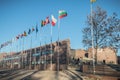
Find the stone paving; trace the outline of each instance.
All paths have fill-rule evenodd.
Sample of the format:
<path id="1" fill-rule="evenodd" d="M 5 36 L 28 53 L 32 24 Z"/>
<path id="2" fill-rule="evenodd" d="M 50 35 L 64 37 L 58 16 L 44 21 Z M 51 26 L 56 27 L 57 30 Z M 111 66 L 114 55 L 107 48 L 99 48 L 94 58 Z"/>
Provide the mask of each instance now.
<path id="1" fill-rule="evenodd" d="M 23 79 L 21 80 L 81 80 L 83 79 L 79 76 L 69 71 L 65 70 L 66 71 L 58 71 L 60 72 L 54 71 L 39 71 L 34 74 L 31 75 L 26 77 Z"/>
<path id="2" fill-rule="evenodd" d="M 45 71 L 31 70 L 27 70 L 21 69 L 23 70 L 14 70 L 3 74 L 3 75 L 1 74 L 0 80 L 120 80 L 120 77 L 115 77 L 100 75 L 87 74 L 83 73 L 80 72 L 75 70 L 76 69 L 70 69 L 62 71 L 56 72 L 58 71 L 51 71 L 49 70 Z"/>

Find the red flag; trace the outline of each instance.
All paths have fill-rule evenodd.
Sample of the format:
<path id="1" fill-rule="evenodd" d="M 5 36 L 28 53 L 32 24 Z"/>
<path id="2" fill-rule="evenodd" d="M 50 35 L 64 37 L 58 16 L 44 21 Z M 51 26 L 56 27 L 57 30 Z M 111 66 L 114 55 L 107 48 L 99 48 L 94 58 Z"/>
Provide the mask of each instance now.
<path id="1" fill-rule="evenodd" d="M 46 17 L 45 24 L 45 25 L 50 23 L 49 18 L 50 17 Z"/>
<path id="2" fill-rule="evenodd" d="M 55 26 L 55 25 L 57 21 L 57 20 L 52 14 L 51 16 L 52 20 L 51 24 L 53 25 L 51 26 Z"/>

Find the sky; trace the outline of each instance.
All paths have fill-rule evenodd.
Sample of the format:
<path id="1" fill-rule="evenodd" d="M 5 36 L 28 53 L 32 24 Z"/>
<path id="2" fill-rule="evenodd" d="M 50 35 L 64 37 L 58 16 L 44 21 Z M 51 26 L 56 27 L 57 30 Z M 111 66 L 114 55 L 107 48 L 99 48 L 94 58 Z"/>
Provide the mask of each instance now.
<path id="1" fill-rule="evenodd" d="M 52 27 L 52 41 L 54 42 L 58 40 L 58 25 L 60 25 L 59 32 L 59 39 L 62 40 L 66 39 L 70 39 L 70 42 L 71 48 L 76 49 L 83 49 L 85 48 L 82 43 L 82 29 L 88 25 L 86 25 L 87 15 L 91 14 L 90 13 L 90 0 L 0 0 L 0 44 L 1 44 L 14 38 L 18 35 L 24 32 L 24 31 L 28 32 L 29 28 L 35 27 L 37 23 L 39 30 L 36 37 L 36 33 L 34 32 L 23 39 L 20 39 L 9 45 L 1 49 L 1 52 L 5 52 L 18 51 L 25 49 L 30 49 L 28 48 L 39 46 L 41 41 L 41 43 L 42 45 L 49 44 L 51 40 L 51 25 L 49 24 L 40 30 L 41 26 L 41 20 L 45 20 L 47 16 L 51 21 L 51 15 L 54 15 L 55 18 L 58 19 L 58 11 L 60 10 L 64 10 L 67 12 L 68 16 L 61 19 L 60 20 L 60 24 L 57 23 L 55 27 Z M 113 12 L 115 12 L 119 15 L 117 16 L 120 17 L 120 0 L 97 0 L 93 5 L 93 10 L 98 6 L 107 11 L 108 16 L 112 15 Z M 118 52 L 118 55 L 120 55 L 120 52 Z M 32 39 L 32 43 L 31 42 Z"/>

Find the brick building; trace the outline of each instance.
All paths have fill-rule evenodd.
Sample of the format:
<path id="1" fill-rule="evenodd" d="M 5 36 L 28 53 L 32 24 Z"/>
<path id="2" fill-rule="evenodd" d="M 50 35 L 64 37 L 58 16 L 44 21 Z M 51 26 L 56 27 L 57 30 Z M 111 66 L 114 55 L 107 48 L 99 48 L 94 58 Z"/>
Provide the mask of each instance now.
<path id="1" fill-rule="evenodd" d="M 71 60 L 72 58 L 79 59 L 77 58 L 82 59 L 85 57 L 86 51 L 82 49 L 71 49 L 70 56 Z"/>
<path id="2" fill-rule="evenodd" d="M 68 57 L 70 50 L 70 41 L 71 40 L 68 39 L 64 40 L 57 42 L 52 43 L 52 47 L 51 48 L 51 44 L 48 44 L 37 47 L 30 49 L 19 52 L 17 52 L 13 54 L 9 54 L 5 56 L 2 58 L 0 63 L 2 63 L 4 64 L 1 64 L 1 68 L 19 68 L 34 69 L 38 69 L 42 70 L 49 69 L 55 70 L 60 69 L 60 70 L 64 69 L 67 69 L 68 63 Z M 58 45 L 59 43 L 59 47 Z"/>
<path id="3" fill-rule="evenodd" d="M 117 64 L 117 57 L 115 49 L 109 48 L 102 48 L 97 50 L 97 55 L 96 53 L 96 49 L 94 49 L 95 54 L 94 57 L 97 56 L 96 60 L 98 61 L 96 62 L 102 64 L 100 63 L 112 64 Z M 70 56 L 72 60 L 72 58 L 79 59 L 77 58 L 84 60 L 93 60 L 93 57 L 92 48 L 90 48 L 87 50 L 80 49 L 74 50 L 76 49 L 71 49 L 71 51 Z"/>
<path id="4" fill-rule="evenodd" d="M 64 40 L 63 40 L 59 42 L 54 42 L 52 43 L 52 47 L 51 49 L 51 44 L 48 44 L 37 47 L 30 49 L 18 52 L 6 53 L 0 54 L 0 68 L 18 68 L 35 69 L 42 69 L 42 70 L 46 69 L 50 69 L 55 70 L 59 68 L 60 69 L 67 69 L 69 63 L 73 58 L 78 59 L 84 61 L 92 61 L 93 59 L 92 49 L 90 47 L 88 50 L 80 49 L 71 49 L 70 46 L 70 40 L 68 39 Z M 99 63 L 103 63 L 110 64 L 108 63 L 117 64 L 117 58 L 116 51 L 114 49 L 110 48 L 101 48 L 103 49 L 98 49 L 97 52 L 96 57 L 97 55 L 97 62 Z M 96 50 L 94 48 L 94 50 L 96 54 Z M 59 43 L 59 47 L 58 45 Z"/>

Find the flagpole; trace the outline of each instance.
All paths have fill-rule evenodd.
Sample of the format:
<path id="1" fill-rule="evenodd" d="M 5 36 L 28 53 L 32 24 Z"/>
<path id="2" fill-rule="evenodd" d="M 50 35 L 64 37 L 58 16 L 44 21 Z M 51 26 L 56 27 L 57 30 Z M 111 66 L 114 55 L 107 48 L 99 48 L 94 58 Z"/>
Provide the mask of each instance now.
<path id="1" fill-rule="evenodd" d="M 10 54 L 9 54 L 11 58 L 12 47 L 12 43 L 10 46 Z M 13 68 L 13 63 L 12 65 L 13 61 L 11 59 L 11 65 L 12 67 L 10 68 Z M 4 65 L 4 67 L 5 67 L 5 66 Z"/>
<path id="2" fill-rule="evenodd" d="M 36 22 L 36 40 L 37 38 L 38 28 L 38 24 Z"/>
<path id="3" fill-rule="evenodd" d="M 52 24 L 51 26 L 51 71 L 52 69 Z"/>
<path id="4" fill-rule="evenodd" d="M 1 64 L 3 62 L 0 62 L 0 67 L 1 66 L 0 68 L 2 69 L 2 65 Z M 1 44 L 0 46 L 0 55 L 1 53 Z M 3 61 L 1 58 L 0 60 Z"/>
<path id="5" fill-rule="evenodd" d="M 23 41 L 22 50 L 22 69 L 24 66 L 24 62 L 23 64 L 24 60 L 23 62 L 24 52 L 24 39 L 23 37 Z"/>
<path id="6" fill-rule="evenodd" d="M 58 66 L 57 69 L 59 73 L 59 42 L 60 30 L 60 19 L 58 15 L 58 49 L 57 60 Z"/>
<path id="7" fill-rule="evenodd" d="M 13 53 L 14 55 L 13 51 L 14 53 L 14 44 L 12 42 L 12 54 L 13 66 L 13 70 L 14 68 L 14 58 Z"/>
<path id="8" fill-rule="evenodd" d="M 37 37 L 38 29 L 37 22 L 36 24 L 36 40 L 37 42 Z M 37 67 L 36 63 L 37 63 L 36 59 L 36 55 L 35 58 L 35 69 L 37 68 L 36 65 Z M 36 53 L 36 47 L 35 49 L 35 55 Z"/>
<path id="9" fill-rule="evenodd" d="M 39 63 L 39 68 L 41 68 L 41 32 L 42 28 L 40 26 L 40 52 Z"/>
<path id="10" fill-rule="evenodd" d="M 95 74 L 95 63 L 94 50 L 94 41 L 93 36 L 94 38 L 93 29 L 93 25 L 92 12 L 92 2 L 90 6 L 91 6 L 91 30 L 92 42 L 92 48 L 93 60 L 93 74 Z"/>
<path id="11" fill-rule="evenodd" d="M 41 39 L 40 41 L 40 54 L 39 63 L 40 69 L 41 67 Z"/>
<path id="12" fill-rule="evenodd" d="M 29 68 L 31 69 L 31 65 L 32 65 L 31 61 L 32 51 L 32 34 L 31 36 L 30 47 L 30 64 Z"/>
<path id="13" fill-rule="evenodd" d="M 25 52 L 24 51 L 25 55 L 24 53 L 25 63 L 25 70 L 27 67 L 27 53 L 28 55 L 27 51 L 24 50 Z M 26 43 L 27 45 L 27 42 Z"/>
<path id="14" fill-rule="evenodd" d="M 36 68 L 36 54 L 35 56 L 35 70 Z M 36 53 L 36 47 L 35 49 L 35 55 Z"/>
<path id="15" fill-rule="evenodd" d="M 26 61 L 25 63 L 26 59 L 26 55 L 24 47 L 23 46 L 23 66 L 25 69 L 26 65 Z M 24 45 L 25 47 L 25 45 L 26 41 L 25 43 L 26 39 L 24 39 Z"/>
<path id="16" fill-rule="evenodd" d="M 19 61 L 19 68 L 22 68 L 22 63 L 21 65 L 22 59 L 21 61 L 22 57 L 22 54 L 21 56 L 22 52 L 22 42 L 20 38 L 19 45 L 20 56 Z"/>
<path id="17" fill-rule="evenodd" d="M 46 61 L 46 40 L 45 42 L 45 55 L 44 53 L 45 57 L 45 70 L 47 68 Z"/>

